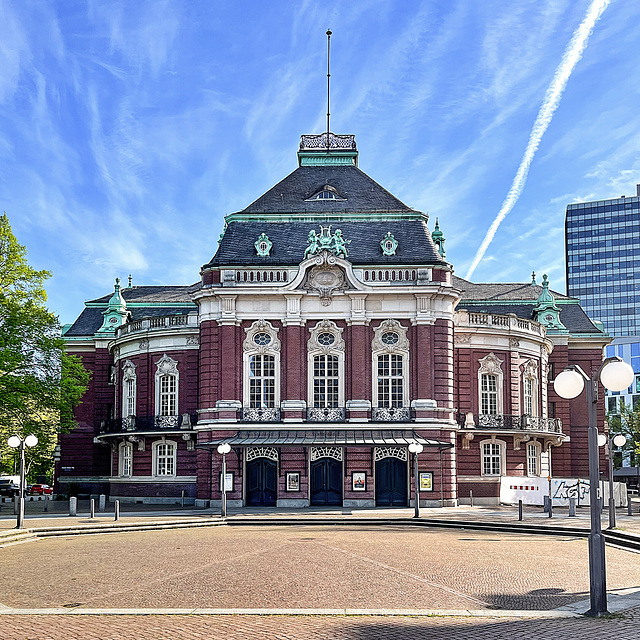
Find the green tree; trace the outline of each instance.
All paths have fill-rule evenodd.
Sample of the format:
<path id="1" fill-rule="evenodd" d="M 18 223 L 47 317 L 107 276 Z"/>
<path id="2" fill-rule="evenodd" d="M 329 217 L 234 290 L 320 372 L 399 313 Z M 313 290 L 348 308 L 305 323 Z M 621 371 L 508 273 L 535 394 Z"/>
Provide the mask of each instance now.
<path id="1" fill-rule="evenodd" d="M 627 441 L 622 450 L 632 453 L 632 466 L 640 466 L 640 405 L 632 408 L 626 405 L 623 398 L 620 398 L 617 412 L 609 412 L 607 418 L 610 428 L 611 435 L 622 434 L 626 437 Z M 622 466 L 621 461 L 618 466 Z"/>
<path id="2" fill-rule="evenodd" d="M 52 476 L 53 454 L 58 434 L 74 428 L 73 410 L 86 390 L 89 376 L 79 359 L 64 352 L 60 325 L 56 316 L 47 309 L 44 282 L 51 274 L 47 270 L 37 271 L 27 263 L 26 248 L 19 244 L 12 232 L 8 218 L 5 214 L 0 217 L 0 473 L 11 474 L 15 472 L 16 453 L 6 445 L 8 437 L 13 434 L 24 436 L 34 432 L 40 443 L 28 453 L 29 476 L 43 475 Z"/>

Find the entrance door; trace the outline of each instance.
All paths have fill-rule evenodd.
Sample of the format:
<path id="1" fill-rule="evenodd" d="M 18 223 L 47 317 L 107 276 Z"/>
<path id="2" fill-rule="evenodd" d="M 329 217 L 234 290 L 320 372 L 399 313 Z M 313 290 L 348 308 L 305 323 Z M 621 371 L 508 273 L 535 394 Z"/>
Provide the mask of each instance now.
<path id="1" fill-rule="evenodd" d="M 394 457 L 388 457 L 376 462 L 375 469 L 375 479 L 376 505 L 381 506 L 407 506 L 407 463 Z"/>
<path id="2" fill-rule="evenodd" d="M 322 505 L 342 505 L 342 463 L 332 458 L 322 458 L 311 463 L 311 494 L 310 499 L 311 505 L 321 506 Z"/>
<path id="3" fill-rule="evenodd" d="M 275 506 L 277 493 L 277 466 L 275 461 L 265 458 L 257 458 L 247 463 L 246 467 L 247 479 L 247 487 L 246 502 L 247 506 Z"/>

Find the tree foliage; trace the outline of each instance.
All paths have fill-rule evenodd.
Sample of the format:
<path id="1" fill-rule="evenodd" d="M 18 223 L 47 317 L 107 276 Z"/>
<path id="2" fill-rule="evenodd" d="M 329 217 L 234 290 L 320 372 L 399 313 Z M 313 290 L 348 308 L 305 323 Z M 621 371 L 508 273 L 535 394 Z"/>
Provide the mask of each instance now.
<path id="1" fill-rule="evenodd" d="M 87 387 L 89 375 L 78 358 L 64 353 L 60 325 L 56 316 L 47 309 L 44 282 L 51 274 L 45 270 L 37 271 L 27 263 L 25 246 L 18 244 L 5 213 L 0 218 L 0 473 L 14 473 L 15 451 L 8 447 L 7 438 L 14 433 L 24 437 L 32 432 L 39 438 L 39 444 L 32 450 L 28 450 L 30 476 L 50 475 L 53 465 L 53 455 L 58 433 L 74 428 L 73 409 L 79 402 Z"/>
<path id="2" fill-rule="evenodd" d="M 611 434 L 622 434 L 626 436 L 627 441 L 622 450 L 633 453 L 633 466 L 640 466 L 640 406 L 632 408 L 626 405 L 623 398 L 620 398 L 619 407 L 617 412 L 610 412 L 607 417 Z"/>

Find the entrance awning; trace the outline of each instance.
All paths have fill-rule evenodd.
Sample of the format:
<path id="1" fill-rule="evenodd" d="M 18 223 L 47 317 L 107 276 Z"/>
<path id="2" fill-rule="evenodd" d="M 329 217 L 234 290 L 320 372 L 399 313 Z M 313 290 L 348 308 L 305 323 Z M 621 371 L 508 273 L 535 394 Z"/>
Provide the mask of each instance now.
<path id="1" fill-rule="evenodd" d="M 417 442 L 426 447 L 433 447 L 441 449 L 453 448 L 453 444 L 446 442 L 425 438 L 417 434 L 412 430 L 359 430 L 241 430 L 228 437 L 205 443 L 198 444 L 196 448 L 212 449 L 224 442 L 229 444 L 233 447 L 242 446 L 344 446 L 348 447 L 365 446 L 407 446 L 412 442 Z"/>

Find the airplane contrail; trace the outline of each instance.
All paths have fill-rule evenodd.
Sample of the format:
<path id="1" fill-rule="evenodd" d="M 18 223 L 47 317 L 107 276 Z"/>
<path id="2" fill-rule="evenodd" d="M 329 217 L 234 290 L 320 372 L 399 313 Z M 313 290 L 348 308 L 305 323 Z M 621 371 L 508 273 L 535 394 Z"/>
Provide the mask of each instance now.
<path id="1" fill-rule="evenodd" d="M 548 127 L 558 106 L 564 90 L 571 74 L 582 56 L 594 27 L 611 0 L 593 0 L 588 8 L 584 18 L 575 31 L 554 74 L 553 78 L 546 92 L 531 132 L 527 146 L 510 189 L 496 217 L 492 223 L 467 272 L 465 278 L 469 279 L 480 262 L 493 239 L 498 228 L 503 220 L 512 209 L 521 195 L 531 163 L 540 143 L 541 139 Z"/>

